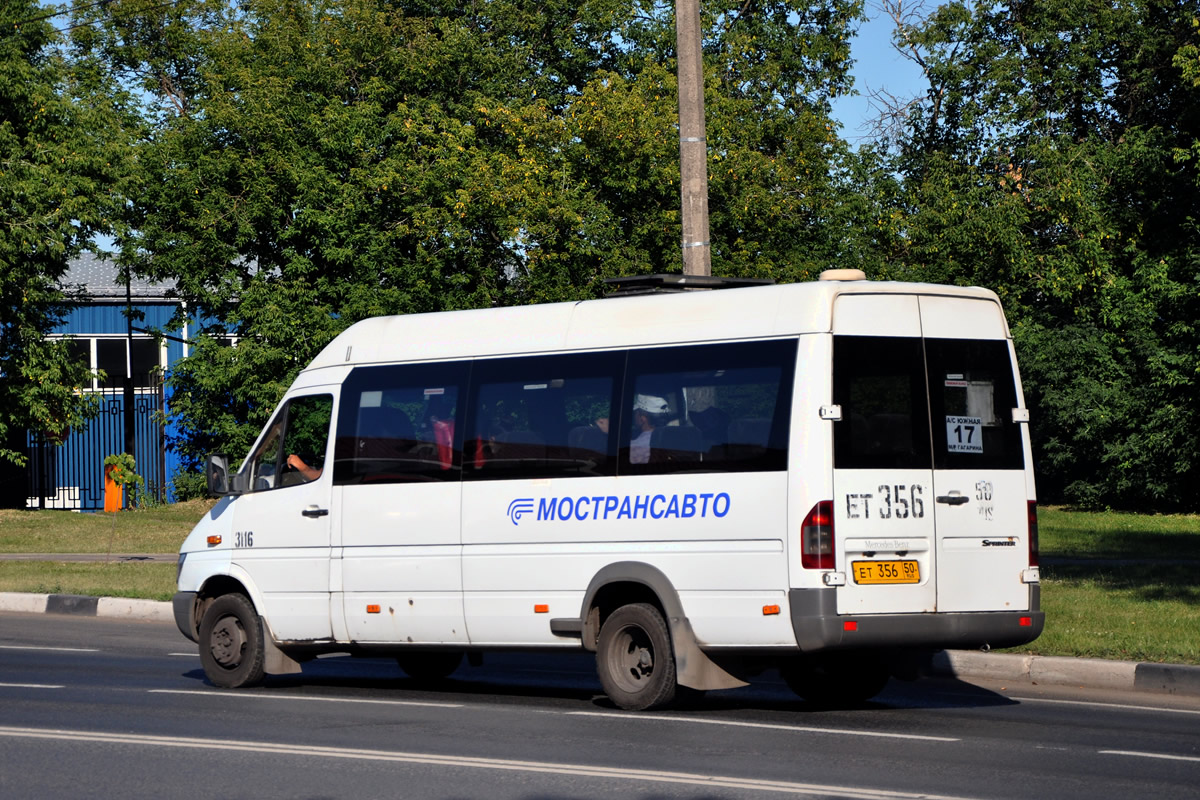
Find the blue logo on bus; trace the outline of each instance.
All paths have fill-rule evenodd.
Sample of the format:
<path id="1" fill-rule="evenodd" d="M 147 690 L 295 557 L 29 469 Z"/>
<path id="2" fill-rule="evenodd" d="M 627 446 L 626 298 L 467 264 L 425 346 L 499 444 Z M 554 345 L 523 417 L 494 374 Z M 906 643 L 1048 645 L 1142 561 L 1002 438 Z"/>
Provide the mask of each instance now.
<path id="1" fill-rule="evenodd" d="M 521 517 L 534 511 L 534 498 L 520 498 L 512 501 L 508 508 L 508 515 L 514 525 L 518 524 Z"/>
<path id="2" fill-rule="evenodd" d="M 714 493 L 700 493 L 637 495 L 565 496 L 559 497 L 514 499 L 509 505 L 507 515 L 515 526 L 525 515 L 535 515 L 537 522 L 568 521 L 605 521 L 615 519 L 666 519 L 723 518 L 729 514 L 731 506 L 731 496 L 726 492 Z"/>

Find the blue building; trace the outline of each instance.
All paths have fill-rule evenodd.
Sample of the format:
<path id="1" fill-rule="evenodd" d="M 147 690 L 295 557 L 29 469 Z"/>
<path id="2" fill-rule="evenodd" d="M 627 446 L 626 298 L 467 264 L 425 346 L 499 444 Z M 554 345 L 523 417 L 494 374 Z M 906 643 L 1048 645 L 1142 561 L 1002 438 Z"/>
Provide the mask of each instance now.
<path id="1" fill-rule="evenodd" d="M 127 314 L 127 286 L 119 280 L 116 265 L 87 252 L 71 263 L 61 285 L 71 299 L 71 311 L 50 337 L 68 339 L 76 356 L 93 368 L 105 371 L 107 378 L 94 380 L 84 390 L 100 398 L 100 413 L 82 430 L 73 430 L 61 447 L 48 446 L 30 434 L 27 442 L 29 457 L 27 507 L 84 510 L 104 509 L 104 458 L 125 451 L 124 379 L 130 369 L 134 386 L 135 461 L 149 491 L 160 499 L 170 500 L 171 481 L 180 468 L 177 458 L 165 448 L 164 396 L 163 377 L 173 364 L 187 355 L 188 326 L 166 328 L 182 303 L 172 296 L 172 287 L 133 280 L 128 288 L 129 304 L 136 314 L 131 334 Z M 155 337 L 150 330 L 160 331 L 172 338 Z"/>

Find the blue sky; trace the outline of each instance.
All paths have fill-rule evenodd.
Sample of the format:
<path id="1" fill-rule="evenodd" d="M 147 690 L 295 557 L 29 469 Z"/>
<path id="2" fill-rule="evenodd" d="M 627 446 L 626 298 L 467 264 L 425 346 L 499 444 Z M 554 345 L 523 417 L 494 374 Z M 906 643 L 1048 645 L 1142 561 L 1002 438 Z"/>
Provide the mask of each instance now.
<path id="1" fill-rule="evenodd" d="M 858 34 L 852 41 L 852 57 L 855 62 L 852 71 L 858 96 L 835 99 L 833 106 L 833 117 L 842 123 L 841 135 L 853 146 L 865 140 L 868 132 L 860 129 L 872 115 L 868 101 L 869 90 L 883 89 L 897 96 L 914 96 L 924 90 L 920 70 L 916 65 L 900 56 L 891 45 L 892 20 L 881 12 L 868 0 L 867 12 L 872 18 L 860 27 Z"/>

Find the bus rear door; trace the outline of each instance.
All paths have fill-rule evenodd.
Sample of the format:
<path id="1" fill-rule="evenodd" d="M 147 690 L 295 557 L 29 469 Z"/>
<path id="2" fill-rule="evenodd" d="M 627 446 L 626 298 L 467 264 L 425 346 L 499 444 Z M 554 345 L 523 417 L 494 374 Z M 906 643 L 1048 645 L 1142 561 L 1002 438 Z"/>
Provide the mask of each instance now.
<path id="1" fill-rule="evenodd" d="M 845 575 L 845 583 L 838 591 L 837 613 L 849 614 L 933 612 L 937 607 L 935 524 L 933 505 L 933 477 L 920 307 L 916 295 L 841 295 L 834 304 L 833 401 L 842 408 L 842 418 L 834 426 L 834 523 L 837 570 Z"/>
<path id="2" fill-rule="evenodd" d="M 1024 405 L 1019 395 L 1012 347 L 1000 309 L 994 302 L 964 298 L 921 296 L 920 301 L 928 375 L 934 472 L 932 505 L 937 533 L 937 610 L 947 612 L 1021 610 L 1029 608 L 1029 588 L 1022 580 L 1022 573 L 1029 565 L 1029 502 L 1033 500 L 1032 481 L 1027 479 L 1025 429 L 1014 420 L 1014 410 Z"/>
<path id="3" fill-rule="evenodd" d="M 843 411 L 834 433 L 834 526 L 838 551 L 837 570 L 845 573 L 845 583 L 838 591 L 838 614 L 905 613 L 1026 609 L 1029 595 L 1021 573 L 1028 565 L 1028 508 L 1032 487 L 1026 476 L 1024 432 L 1012 412 L 1021 405 L 1011 347 L 1000 307 L 990 300 L 962 297 L 881 294 L 840 296 L 835 303 L 833 367 L 834 401 Z"/>

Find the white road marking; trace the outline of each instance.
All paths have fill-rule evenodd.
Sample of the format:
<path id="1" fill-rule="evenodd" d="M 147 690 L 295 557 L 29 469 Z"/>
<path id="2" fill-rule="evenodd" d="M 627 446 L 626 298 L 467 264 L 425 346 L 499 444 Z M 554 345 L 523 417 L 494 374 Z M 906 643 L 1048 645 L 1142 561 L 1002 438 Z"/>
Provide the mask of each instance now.
<path id="1" fill-rule="evenodd" d="M 741 790 L 812 795 L 869 800 L 959 800 L 949 796 L 831 785 L 652 770 L 623 768 L 594 765 L 527 761 L 463 756 L 285 744 L 280 743 L 109 733 L 77 730 L 28 728 L 0 726 L 0 736 L 16 738 L 105 743 L 257 753 L 421 764 L 425 765 L 578 776 L 668 784 L 695 785 Z"/>
<path id="2" fill-rule="evenodd" d="M 75 652 L 84 652 L 88 653 L 101 652 L 97 649 L 42 646 L 28 646 L 0 645 L 0 650 L 15 650 L 38 651 Z"/>
<path id="3" fill-rule="evenodd" d="M 462 708 L 465 704 L 388 700 L 381 700 L 358 698 L 326 697 L 286 694 L 244 692 L 228 692 L 213 690 L 188 690 L 154 689 L 146 691 L 153 693 L 184 695 L 195 695 L 213 698 L 234 699 L 252 698 L 339 703 L 369 704 L 395 706 L 408 706 L 450 708 Z"/>
<path id="4" fill-rule="evenodd" d="M 170 657 L 186 657 L 197 658 L 199 657 L 198 653 L 173 652 L 166 654 Z"/>
<path id="5" fill-rule="evenodd" d="M 42 684 L 20 683 L 0 683 L 0 687 L 7 688 L 18 688 L 41 689 L 62 689 L 66 687 L 63 685 L 50 685 Z"/>
<path id="6" fill-rule="evenodd" d="M 1185 756 L 1168 754 L 1144 752 L 1115 750 L 1100 750 L 1100 754 L 1120 755 L 1127 756 L 1182 761 L 1200 763 L 1200 757 L 1196 756 Z"/>
<path id="7" fill-rule="evenodd" d="M 1176 713 L 1181 714 L 1200 715 L 1200 710 L 1171 708 L 1158 706 L 1143 706 L 1128 704 L 1122 704 L 1091 701 L 1084 701 L 1044 698 L 1031 698 L 1016 696 L 1012 698 L 1022 703 L 1035 703 L 1084 706 L 1111 709 Z"/>
<path id="8" fill-rule="evenodd" d="M 613 712 L 578 711 L 580 712 L 565 712 L 569 715 L 619 718 L 630 721 L 662 721 L 780 730 L 798 732 L 915 740 L 943 742 L 958 742 L 959 738 L 832 728 L 765 723 L 760 723 L 678 716 L 646 714 L 629 714 Z"/>

